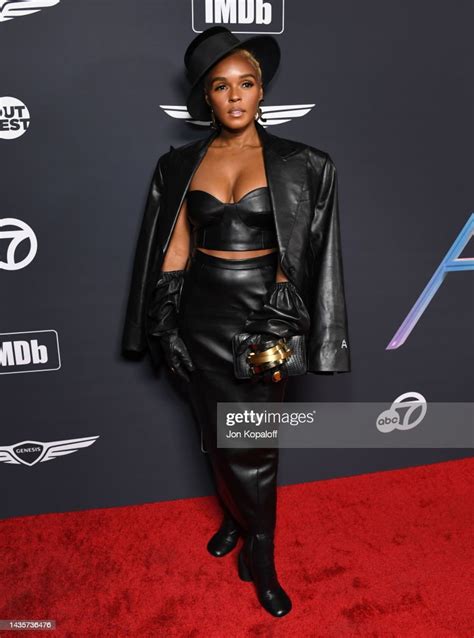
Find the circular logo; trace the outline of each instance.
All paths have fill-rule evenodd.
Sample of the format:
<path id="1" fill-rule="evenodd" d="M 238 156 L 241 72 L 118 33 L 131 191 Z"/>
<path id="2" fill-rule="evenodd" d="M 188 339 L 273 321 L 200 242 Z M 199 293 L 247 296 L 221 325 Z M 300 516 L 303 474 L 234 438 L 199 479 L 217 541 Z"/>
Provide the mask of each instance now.
<path id="1" fill-rule="evenodd" d="M 30 114 L 28 109 L 22 101 L 14 97 L 8 96 L 0 97 L 0 139 L 14 139 L 23 135 L 29 127 L 30 121 Z"/>
<path id="2" fill-rule="evenodd" d="M 38 245 L 36 236 L 32 228 L 24 222 L 15 218 L 4 218 L 0 220 L 0 240 L 10 240 L 7 248 L 6 257 L 6 261 L 0 261 L 0 269 L 8 270 L 12 271 L 21 269 L 27 266 L 34 258 L 36 254 Z M 29 241 L 29 249 L 28 253 L 24 258 L 17 262 L 15 260 L 17 248 L 26 241 Z M 1 230 L 8 225 L 14 228 L 7 230 Z"/>
<path id="3" fill-rule="evenodd" d="M 426 400 L 420 393 L 414 392 L 406 392 L 395 399 L 389 409 L 382 412 L 377 418 L 377 428 L 380 432 L 387 433 L 393 431 L 394 429 L 405 430 L 411 429 L 415 427 L 422 421 L 426 414 L 427 410 L 427 405 Z M 413 415 L 417 410 L 419 414 L 412 419 Z"/>

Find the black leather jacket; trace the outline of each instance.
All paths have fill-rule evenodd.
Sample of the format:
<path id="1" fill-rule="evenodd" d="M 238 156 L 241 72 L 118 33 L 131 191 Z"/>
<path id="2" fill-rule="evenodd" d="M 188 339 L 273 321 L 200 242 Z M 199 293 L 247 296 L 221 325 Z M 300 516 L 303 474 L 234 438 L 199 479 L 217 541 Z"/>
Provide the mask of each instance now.
<path id="1" fill-rule="evenodd" d="M 266 175 L 275 217 L 281 268 L 289 280 L 294 283 L 307 307 L 311 318 L 311 328 L 307 338 L 308 372 L 317 373 L 350 372 L 351 367 L 340 236 L 336 169 L 329 155 L 323 151 L 300 142 L 279 137 L 270 133 L 256 121 L 256 126 L 263 148 Z M 137 244 L 122 342 L 123 351 L 144 352 L 149 345 L 146 333 L 146 312 L 149 295 L 158 277 L 177 217 L 193 176 L 208 146 L 218 133 L 215 129 L 209 136 L 176 148 L 172 147 L 158 159 L 148 196 Z"/>

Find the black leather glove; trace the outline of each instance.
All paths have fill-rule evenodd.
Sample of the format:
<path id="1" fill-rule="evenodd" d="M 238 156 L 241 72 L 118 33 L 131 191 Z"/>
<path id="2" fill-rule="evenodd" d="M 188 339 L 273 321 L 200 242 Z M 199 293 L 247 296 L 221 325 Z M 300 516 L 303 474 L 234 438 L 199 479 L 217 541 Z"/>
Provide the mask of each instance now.
<path id="1" fill-rule="evenodd" d="M 171 372 L 188 382 L 190 378 L 187 371 L 193 371 L 195 367 L 185 344 L 178 333 L 178 318 L 179 306 L 185 270 L 178 270 L 174 271 L 161 271 L 160 276 L 151 295 L 149 307 L 147 314 L 147 332 L 150 338 L 158 339 Z"/>
<path id="2" fill-rule="evenodd" d="M 250 333 L 250 336 L 241 343 L 237 355 L 241 355 L 248 349 L 260 351 L 272 347 L 280 338 L 288 338 L 295 335 L 308 333 L 310 328 L 310 317 L 305 305 L 293 283 L 289 281 L 275 282 L 269 292 L 262 307 L 252 312 L 247 318 L 241 332 Z M 287 377 L 285 362 L 276 367 L 255 375 L 258 380 L 262 380 L 266 383 L 273 381 L 273 372 L 279 371 L 282 379 Z"/>

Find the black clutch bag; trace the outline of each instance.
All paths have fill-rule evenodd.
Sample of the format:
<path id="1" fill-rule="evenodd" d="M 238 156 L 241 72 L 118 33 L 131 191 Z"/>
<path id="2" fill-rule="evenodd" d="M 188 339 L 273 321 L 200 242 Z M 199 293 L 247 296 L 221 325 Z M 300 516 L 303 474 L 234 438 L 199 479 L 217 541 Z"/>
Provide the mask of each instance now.
<path id="1" fill-rule="evenodd" d="M 286 368 L 288 376 L 296 376 L 306 374 L 307 370 L 307 363 L 305 335 L 295 335 L 285 339 L 280 339 L 278 342 L 282 347 L 286 357 L 283 364 Z M 235 334 L 232 340 L 234 371 L 236 378 L 241 379 L 251 378 L 254 375 L 252 363 L 252 356 L 247 350 L 239 355 L 240 347 L 243 341 L 249 337 L 249 333 Z"/>

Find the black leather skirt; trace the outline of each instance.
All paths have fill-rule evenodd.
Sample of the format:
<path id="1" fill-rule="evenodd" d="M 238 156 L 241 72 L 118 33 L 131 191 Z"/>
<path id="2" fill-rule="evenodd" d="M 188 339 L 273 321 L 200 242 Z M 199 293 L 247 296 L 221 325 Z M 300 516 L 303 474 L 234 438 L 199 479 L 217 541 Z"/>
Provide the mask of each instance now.
<path id="1" fill-rule="evenodd" d="M 274 383 L 253 382 L 248 379 L 237 379 L 233 373 L 232 336 L 243 331 L 243 325 L 249 313 L 261 306 L 271 286 L 275 282 L 278 259 L 277 251 L 261 256 L 242 259 L 224 259 L 195 250 L 186 272 L 180 301 L 179 332 L 197 369 L 190 373 L 189 393 L 191 402 L 201 430 L 203 450 L 208 453 L 213 468 L 218 492 L 225 507 L 245 529 L 270 532 L 274 527 L 276 511 L 276 482 L 278 462 L 278 448 L 217 448 L 217 402 L 269 402 L 284 402 L 287 379 Z"/>
<path id="2" fill-rule="evenodd" d="M 197 369 L 203 371 L 217 372 L 233 377 L 232 346 L 231 341 L 234 334 L 242 331 L 243 325 L 249 313 L 261 306 L 270 286 L 274 283 L 278 259 L 276 252 L 261 256 L 242 259 L 224 259 L 196 250 L 192 256 L 187 270 L 185 274 L 180 303 L 180 333 L 186 344 Z M 246 382 L 240 386 L 246 387 Z"/>

